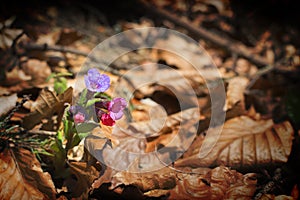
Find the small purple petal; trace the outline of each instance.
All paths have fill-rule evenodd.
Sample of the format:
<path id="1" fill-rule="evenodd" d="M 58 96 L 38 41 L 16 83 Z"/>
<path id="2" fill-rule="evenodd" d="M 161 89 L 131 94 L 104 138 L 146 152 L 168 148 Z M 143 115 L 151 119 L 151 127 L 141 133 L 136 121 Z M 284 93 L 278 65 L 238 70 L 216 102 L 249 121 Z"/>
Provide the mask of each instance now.
<path id="1" fill-rule="evenodd" d="M 110 86 L 110 80 L 109 76 L 105 75 L 106 74 L 101 74 L 100 78 L 98 79 L 99 91 L 99 92 L 103 92 L 107 90 Z"/>
<path id="2" fill-rule="evenodd" d="M 88 72 L 88 76 L 90 81 L 97 81 L 99 79 L 100 75 L 99 71 L 95 68 L 91 68 L 93 69 L 89 69 Z"/>
<path id="3" fill-rule="evenodd" d="M 114 98 L 110 103 L 108 109 L 109 110 L 116 113 L 125 109 L 127 105 L 127 103 L 125 99 L 120 97 L 116 97 L 118 98 Z"/>
<path id="4" fill-rule="evenodd" d="M 84 76 L 84 78 L 85 84 L 88 90 L 94 92 L 103 92 L 107 90 L 110 86 L 110 79 L 107 75 L 103 74 L 100 74 L 98 70 L 95 68 L 91 68 L 93 69 L 89 69 L 87 75 Z"/>
<path id="5" fill-rule="evenodd" d="M 121 111 L 116 113 L 112 112 L 109 113 L 111 118 L 114 120 L 118 120 L 122 118 L 123 114 L 123 111 Z"/>
<path id="6" fill-rule="evenodd" d="M 116 98 L 115 98 L 109 103 L 108 110 L 111 112 L 109 112 L 112 119 L 116 120 L 120 119 L 123 115 L 123 110 L 126 108 L 127 104 L 126 100 L 124 98 L 118 97 Z"/>

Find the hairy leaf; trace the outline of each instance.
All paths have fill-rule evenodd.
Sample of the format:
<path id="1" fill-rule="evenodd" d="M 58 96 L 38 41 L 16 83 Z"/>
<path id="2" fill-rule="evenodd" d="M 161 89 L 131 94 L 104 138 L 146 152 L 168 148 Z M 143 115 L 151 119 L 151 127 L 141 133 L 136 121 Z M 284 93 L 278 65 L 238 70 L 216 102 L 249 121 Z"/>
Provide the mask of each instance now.
<path id="1" fill-rule="evenodd" d="M 286 162 L 291 151 L 293 136 L 293 129 L 290 123 L 286 121 L 280 124 L 274 124 L 272 120 L 260 120 L 256 121 L 246 116 L 242 116 L 226 121 L 225 123 L 220 136 L 216 142 L 216 129 L 211 129 L 207 136 L 207 147 L 213 147 L 209 153 L 203 158 L 199 159 L 199 149 L 203 143 L 204 138 L 198 137 L 193 143 L 182 159 L 178 160 L 175 164 L 177 166 L 187 166 L 202 167 L 215 166 L 221 164 L 232 167 L 239 168 L 263 165 L 269 165 Z"/>
<path id="2" fill-rule="evenodd" d="M 40 165 L 38 161 L 33 154 L 29 151 L 25 149 L 5 149 L 0 155 L 0 164 L 1 168 L 0 175 L 0 199 L 55 199 L 55 188 L 51 178 L 49 174 L 43 172 Z"/>

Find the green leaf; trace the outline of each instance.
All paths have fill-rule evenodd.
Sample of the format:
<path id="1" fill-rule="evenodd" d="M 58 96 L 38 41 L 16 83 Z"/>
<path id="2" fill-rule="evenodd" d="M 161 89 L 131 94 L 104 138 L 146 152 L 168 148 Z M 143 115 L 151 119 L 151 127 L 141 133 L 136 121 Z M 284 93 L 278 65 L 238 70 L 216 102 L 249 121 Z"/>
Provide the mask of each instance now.
<path id="1" fill-rule="evenodd" d="M 80 139 L 81 140 L 88 136 L 90 133 L 88 132 L 86 133 L 78 133 L 78 135 Z"/>
<path id="2" fill-rule="evenodd" d="M 95 128 L 99 126 L 99 124 L 91 121 L 83 123 L 77 125 L 76 128 L 77 132 L 80 133 L 88 133 L 90 132 Z"/>
<path id="3" fill-rule="evenodd" d="M 78 104 L 82 106 L 85 104 L 86 100 L 86 98 L 88 90 L 86 89 L 85 89 L 81 92 L 78 102 Z"/>
<path id="4" fill-rule="evenodd" d="M 57 94 L 61 94 L 66 91 L 67 87 L 68 87 L 67 84 L 67 79 L 63 77 L 58 77 L 60 78 L 55 79 L 54 84 L 54 89 Z"/>
<path id="5" fill-rule="evenodd" d="M 64 121 L 63 119 L 64 131 L 63 130 L 65 139 L 69 140 L 72 136 L 72 133 L 75 131 L 77 131 L 73 129 L 74 125 L 73 121 L 65 119 Z"/>
<path id="6" fill-rule="evenodd" d="M 55 77 L 55 73 L 52 73 L 47 77 L 46 82 L 48 82 L 53 78 Z"/>
<path id="7" fill-rule="evenodd" d="M 86 106 L 87 107 L 94 105 L 96 102 L 100 102 L 104 100 L 100 98 L 93 98 L 95 99 L 91 99 L 87 101 Z"/>

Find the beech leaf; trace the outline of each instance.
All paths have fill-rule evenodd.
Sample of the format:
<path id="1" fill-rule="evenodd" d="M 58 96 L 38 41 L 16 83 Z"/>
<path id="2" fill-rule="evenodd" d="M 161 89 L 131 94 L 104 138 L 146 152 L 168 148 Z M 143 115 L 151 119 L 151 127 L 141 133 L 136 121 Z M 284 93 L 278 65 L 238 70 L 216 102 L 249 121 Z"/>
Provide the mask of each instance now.
<path id="1" fill-rule="evenodd" d="M 176 161 L 174 166 L 182 166 L 203 167 L 216 166 L 222 164 L 236 168 L 250 167 L 277 164 L 286 162 L 291 152 L 294 131 L 291 125 L 288 121 L 278 124 L 274 124 L 272 120 L 258 120 L 256 121 L 246 116 L 240 116 L 226 121 L 219 138 L 216 142 L 216 129 L 212 128 L 206 137 L 207 141 L 205 148 L 210 147 L 214 145 L 210 152 L 205 157 L 201 158 L 199 157 L 200 147 L 202 146 L 204 138 L 198 137 L 193 143 L 182 159 Z"/>
<path id="2" fill-rule="evenodd" d="M 31 113 L 30 113 L 23 118 L 22 125 L 25 128 L 30 130 L 31 129 L 36 125 L 41 122 L 42 119 L 51 117 L 55 112 L 59 115 L 57 124 L 59 124 L 61 120 L 63 112 L 65 107 L 65 103 L 71 103 L 72 99 L 72 93 L 73 89 L 70 87 L 63 93 L 57 96 L 55 93 L 46 88 L 42 90 L 40 94 L 36 100 L 33 104 L 31 109 Z"/>
<path id="3" fill-rule="evenodd" d="M 228 84 L 226 96 L 227 96 L 226 101 L 226 103 L 224 109 L 226 111 L 233 108 L 236 104 L 240 102 L 241 109 L 244 110 L 245 108 L 244 96 L 244 92 L 246 88 L 249 81 L 247 78 L 243 77 L 235 77 L 231 79 L 230 79 Z"/>
<path id="4" fill-rule="evenodd" d="M 144 173 L 131 173 L 127 171 L 125 171 L 119 172 L 113 176 L 111 182 L 112 184 L 110 189 L 113 189 L 117 187 L 122 184 L 127 185 L 133 185 L 137 187 L 142 191 L 144 192 L 155 189 L 170 189 L 175 187 L 176 183 L 176 171 L 172 170 L 166 167 L 160 170 Z"/>
<path id="5" fill-rule="evenodd" d="M 33 154 L 29 150 L 23 149 L 4 149 L 4 151 L 0 153 L 0 164 L 1 168 L 0 175 L 0 199 L 55 199 L 55 187 L 49 174 L 42 171 L 40 164 Z"/>
<path id="6" fill-rule="evenodd" d="M 181 174 L 181 177 L 178 179 L 176 187 L 170 191 L 170 195 L 169 199 L 181 199 L 202 200 L 210 199 L 214 200 L 219 199 L 251 199 L 256 189 L 256 181 L 255 174 L 251 173 L 244 175 L 234 170 L 230 170 L 230 169 L 224 166 L 220 166 L 213 169 L 205 175 L 193 174 Z"/>

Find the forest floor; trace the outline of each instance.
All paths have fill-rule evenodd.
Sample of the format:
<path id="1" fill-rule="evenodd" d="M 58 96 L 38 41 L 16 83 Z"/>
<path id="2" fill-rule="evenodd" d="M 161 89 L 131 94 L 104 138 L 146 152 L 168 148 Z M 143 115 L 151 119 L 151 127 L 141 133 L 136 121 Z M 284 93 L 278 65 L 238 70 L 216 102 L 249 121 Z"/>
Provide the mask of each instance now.
<path id="1" fill-rule="evenodd" d="M 299 199 L 300 179 L 299 165 L 300 161 L 300 30 L 298 2 L 281 0 L 260 2 L 229 0 L 181 0 L 79 1 L 55 1 L 43 2 L 31 0 L 20 2 L 0 2 L 0 189 L 0 199 Z"/>

